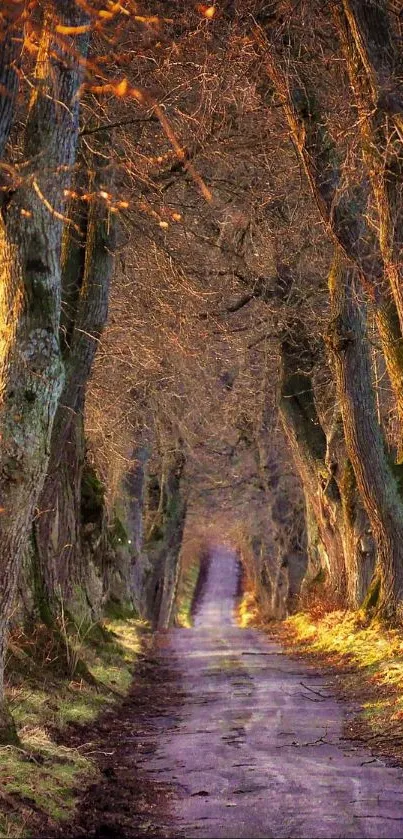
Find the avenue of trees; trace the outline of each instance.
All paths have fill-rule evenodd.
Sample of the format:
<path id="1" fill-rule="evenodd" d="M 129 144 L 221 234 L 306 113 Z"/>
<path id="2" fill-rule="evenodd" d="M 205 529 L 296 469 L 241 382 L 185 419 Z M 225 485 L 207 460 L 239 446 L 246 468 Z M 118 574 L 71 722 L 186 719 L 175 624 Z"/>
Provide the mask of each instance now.
<path id="1" fill-rule="evenodd" d="M 399 0 L 242 0 L 200 4 L 179 0 L 138 3 L 127 0 L 4 0 L 0 14 L 0 742 L 11 740 L 14 730 L 3 693 L 8 634 L 18 624 L 43 623 L 56 632 L 62 620 L 97 621 L 110 603 L 136 611 L 161 629 L 173 622 L 183 544 L 190 546 L 195 532 L 231 540 L 239 551 L 263 614 L 281 619 L 319 584 L 330 607 L 369 608 L 388 621 L 401 619 L 403 596 L 403 17 Z"/>

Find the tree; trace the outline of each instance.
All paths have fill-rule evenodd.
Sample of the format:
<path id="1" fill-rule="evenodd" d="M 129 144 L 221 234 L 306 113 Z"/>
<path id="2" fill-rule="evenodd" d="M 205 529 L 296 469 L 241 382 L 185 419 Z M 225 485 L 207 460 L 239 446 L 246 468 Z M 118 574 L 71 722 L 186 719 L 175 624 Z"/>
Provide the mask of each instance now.
<path id="1" fill-rule="evenodd" d="M 2 160 L 13 122 L 15 108 L 19 85 L 19 76 L 18 72 L 22 49 L 23 35 L 23 23 L 25 8 L 25 0 L 19 0 L 12 4 L 6 4 L 0 15 L 0 42 L 2 46 L 2 55 L 0 69 L 0 160 Z M 2 184 L 7 175 L 4 168 L 1 173 Z"/>
<path id="2" fill-rule="evenodd" d="M 24 152 L 25 164 L 3 203 L 0 233 L 0 247 L 2 255 L 0 312 L 2 324 L 0 366 L 1 397 L 0 418 L 2 433 L 0 445 L 0 493 L 2 508 L 0 519 L 0 564 L 2 583 L 0 594 L 0 704 L 4 708 L 4 659 L 7 634 L 22 553 L 26 545 L 32 516 L 46 472 L 53 421 L 62 387 L 64 374 L 59 341 L 61 293 L 60 250 L 64 220 L 65 192 L 69 185 L 75 160 L 78 134 L 79 91 L 82 75 L 82 62 L 87 46 L 87 35 L 73 35 L 60 39 L 55 36 L 55 19 L 67 27 L 85 27 L 87 19 L 81 8 L 72 1 L 55 0 L 46 9 L 36 67 L 36 77 L 25 131 Z M 2 710 L 1 727 L 3 740 L 9 736 L 7 718 Z"/>
<path id="3" fill-rule="evenodd" d="M 401 335 L 396 313 L 399 309 L 390 301 L 388 271 L 384 272 L 383 247 L 379 253 L 377 242 L 366 228 L 365 210 L 368 200 L 364 183 L 342 190 L 341 179 L 342 173 L 334 145 L 325 128 L 325 122 L 309 84 L 300 70 L 298 79 L 294 69 L 287 74 L 282 67 L 283 57 L 276 56 L 269 48 L 266 66 L 281 101 L 294 144 L 308 179 L 312 193 L 330 235 L 347 257 L 357 268 L 363 287 L 369 294 L 373 306 L 391 382 L 394 389 L 400 419 L 401 391 Z M 358 434 L 359 421 L 353 410 L 353 397 L 351 389 L 350 412 L 347 416 L 345 399 L 346 389 L 351 386 L 352 368 L 345 367 L 345 371 L 350 377 L 347 385 L 338 375 L 338 387 L 344 386 L 340 393 L 348 454 L 354 467 L 357 482 L 376 538 L 382 574 L 383 606 L 393 613 L 401 596 L 400 571 L 401 557 L 393 536 L 394 528 L 400 533 L 400 502 L 391 468 L 388 462 L 375 423 L 369 433 L 374 434 L 375 459 L 371 465 L 372 450 L 361 447 L 359 458 L 352 457 L 351 442 L 353 433 Z M 362 378 L 356 377 L 367 394 L 358 392 L 354 408 L 357 413 L 366 399 L 371 418 L 373 406 L 373 393 L 369 369 L 362 367 Z M 383 476 L 370 502 L 364 490 L 363 475 L 358 471 L 358 459 L 360 468 L 378 474 L 379 470 Z M 387 527 L 383 514 L 392 497 L 393 512 L 390 527 L 388 548 L 383 547 L 386 537 L 377 524 L 381 519 Z M 365 337 L 360 337 L 360 346 L 364 357 Z M 354 432 L 351 424 L 354 415 Z M 376 515 L 373 509 L 379 504 Z"/>
<path id="4" fill-rule="evenodd" d="M 381 430 L 378 423 L 372 382 L 371 365 L 365 331 L 365 309 L 359 302 L 354 282 L 354 270 L 336 257 L 331 277 L 332 318 L 328 338 L 335 362 L 339 397 L 344 426 L 347 451 L 353 467 L 359 488 L 377 544 L 377 557 L 381 579 L 379 609 L 386 616 L 393 617 L 400 612 L 403 593 L 403 506 L 395 478 L 390 467 Z"/>
<path id="5" fill-rule="evenodd" d="M 346 167 L 340 166 L 338 151 L 331 137 L 326 130 L 326 120 L 319 110 L 315 95 L 306 79 L 285 74 L 277 57 L 268 51 L 267 69 L 283 105 L 285 114 L 295 146 L 306 174 L 313 196 L 330 237 L 339 244 L 346 255 L 357 267 L 363 288 L 371 301 L 391 382 L 394 389 L 400 424 L 403 420 L 403 394 L 402 351 L 403 343 L 396 306 L 390 298 L 389 287 L 380 250 L 367 222 L 368 195 L 364 181 L 357 185 L 346 186 Z"/>
<path id="6" fill-rule="evenodd" d="M 85 592 L 89 571 L 84 562 L 82 541 L 83 511 L 81 492 L 85 454 L 84 413 L 86 390 L 98 344 L 107 319 L 110 286 L 114 265 L 116 215 L 112 212 L 113 169 L 105 151 L 92 156 L 92 173 L 87 194 L 86 209 L 80 216 L 80 227 L 68 233 L 62 270 L 62 296 L 64 308 L 62 324 L 63 355 L 65 367 L 65 381 L 54 421 L 47 475 L 38 503 L 38 510 L 34 523 L 34 551 L 35 575 L 38 582 L 39 607 L 42 618 L 48 621 L 58 615 L 61 595 L 68 604 L 75 586 Z"/>

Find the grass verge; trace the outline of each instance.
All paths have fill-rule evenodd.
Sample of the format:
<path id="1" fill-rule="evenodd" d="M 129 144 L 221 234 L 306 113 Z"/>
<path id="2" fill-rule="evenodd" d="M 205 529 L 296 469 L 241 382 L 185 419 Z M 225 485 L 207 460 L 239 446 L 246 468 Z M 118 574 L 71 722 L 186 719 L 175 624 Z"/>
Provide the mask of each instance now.
<path id="1" fill-rule="evenodd" d="M 40 626 L 30 633 L 17 632 L 11 639 L 7 669 L 7 694 L 20 739 L 20 747 L 8 746 L 0 747 L 0 837 L 34 837 L 39 826 L 51 830 L 56 823 L 70 818 L 75 809 L 78 791 L 97 779 L 97 771 L 91 744 L 85 743 L 78 748 L 68 748 L 58 743 L 60 732 L 70 724 L 87 724 L 97 718 L 101 711 L 128 692 L 133 676 L 133 666 L 140 649 L 145 625 L 134 619 L 113 619 L 92 627 L 80 636 L 70 628 L 68 635 L 69 653 L 63 650 L 63 635 Z M 74 674 L 71 669 L 73 652 L 73 663 L 81 663 Z"/>
<path id="2" fill-rule="evenodd" d="M 371 747 L 373 751 L 386 757 L 396 764 L 403 765 L 403 630 L 387 628 L 377 620 L 370 620 L 359 613 L 334 611 L 322 616 L 308 613 L 299 613 L 290 617 L 283 624 L 275 626 L 275 633 L 292 653 L 314 659 L 324 667 L 331 669 L 338 692 L 356 703 L 359 708 L 356 718 L 348 723 L 345 735 L 348 739 L 362 741 Z"/>
<path id="3" fill-rule="evenodd" d="M 209 549 L 204 544 L 192 553 L 191 557 L 187 556 L 186 561 L 182 566 L 176 601 L 176 611 L 175 624 L 180 627 L 185 628 L 191 628 L 193 624 L 194 610 L 201 597 L 207 577 L 209 564 Z"/>
<path id="4" fill-rule="evenodd" d="M 261 625 L 261 621 L 259 611 L 259 605 L 253 588 L 246 583 L 245 587 L 240 597 L 237 609 L 237 620 L 241 628 L 246 628 L 252 626 L 257 626 Z"/>
<path id="5" fill-rule="evenodd" d="M 201 566 L 199 559 L 195 559 L 182 575 L 180 580 L 177 599 L 176 625 L 185 628 L 191 628 L 193 624 L 192 615 L 192 609 L 194 601 L 200 573 Z"/>

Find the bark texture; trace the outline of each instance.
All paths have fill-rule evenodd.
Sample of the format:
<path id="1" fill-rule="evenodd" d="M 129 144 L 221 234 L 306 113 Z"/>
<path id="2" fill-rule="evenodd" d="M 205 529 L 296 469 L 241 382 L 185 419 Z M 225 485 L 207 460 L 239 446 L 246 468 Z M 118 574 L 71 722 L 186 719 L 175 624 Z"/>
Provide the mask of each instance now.
<path id="1" fill-rule="evenodd" d="M 348 455 L 352 464 L 361 496 L 366 509 L 377 547 L 377 556 L 381 579 L 380 608 L 385 615 L 393 617 L 400 609 L 403 596 L 403 505 L 385 448 L 385 444 L 377 418 L 377 413 L 372 383 L 371 365 L 365 329 L 365 310 L 357 295 L 354 282 L 354 270 L 344 264 L 342 260 L 333 268 L 331 290 L 333 315 L 328 338 L 334 359 Z"/>
<path id="2" fill-rule="evenodd" d="M 375 566 L 376 548 L 369 520 L 361 499 L 358 489 L 353 468 L 347 452 L 344 429 L 339 400 L 337 396 L 332 424 L 327 434 L 327 442 L 326 463 L 338 486 L 342 508 L 341 533 L 345 562 L 347 597 L 348 602 L 351 607 L 356 608 L 362 604 L 368 592 Z"/>
<path id="3" fill-rule="evenodd" d="M 343 169 L 339 161 L 339 153 L 325 127 L 327 121 L 318 109 L 316 99 L 308 80 L 301 81 L 285 73 L 278 57 L 269 50 L 266 65 L 268 73 L 281 99 L 289 128 L 314 198 L 329 235 L 343 251 L 347 258 L 356 266 L 362 287 L 372 306 L 390 379 L 395 395 L 397 409 L 401 427 L 403 427 L 403 341 L 399 319 L 400 303 L 398 294 L 393 298 L 390 291 L 390 272 L 386 265 L 393 263 L 396 269 L 396 259 L 391 257 L 390 243 L 393 229 L 395 242 L 393 252 L 397 253 L 399 235 L 391 218 L 384 184 L 383 198 L 378 201 L 385 216 L 385 230 L 388 225 L 388 245 L 383 234 L 377 239 L 368 225 L 367 218 L 368 195 L 365 183 L 361 187 L 348 190 L 343 182 Z M 377 168 L 383 167 L 384 155 L 375 150 L 366 158 L 372 173 L 372 155 L 377 155 Z M 378 192 L 385 176 L 379 171 L 376 180 Z M 372 102 L 367 96 L 366 107 L 369 111 L 373 110 Z"/>
<path id="4" fill-rule="evenodd" d="M 19 85 L 19 77 L 18 73 L 23 41 L 23 17 L 25 9 L 25 0 L 19 0 L 14 4 L 9 4 L 0 22 L 0 46 L 1 50 L 0 71 L 0 160 L 2 159 L 12 126 Z M 3 187 L 7 181 L 7 171 L 3 169 L 0 173 L 0 180 Z"/>
<path id="5" fill-rule="evenodd" d="M 246 423 L 242 427 L 243 440 L 247 441 L 255 461 L 259 482 L 254 492 L 259 488 L 262 516 L 255 520 L 249 543 L 253 558 L 248 564 L 248 575 L 252 574 L 249 568 L 253 566 L 252 575 L 260 612 L 265 618 L 279 620 L 285 619 L 294 606 L 307 568 L 307 555 L 305 541 L 305 524 L 303 508 L 296 505 L 290 497 L 282 479 L 280 465 L 270 446 L 269 418 L 265 413 L 267 403 L 264 403 L 257 428 Z"/>
<path id="6" fill-rule="evenodd" d="M 158 628 L 168 628 L 173 617 L 175 599 L 179 575 L 179 557 L 186 517 L 187 499 L 183 486 L 183 473 L 185 465 L 185 456 L 180 444 L 169 450 L 163 456 L 162 474 L 157 493 L 155 481 L 151 491 L 155 501 L 158 494 L 157 508 L 152 510 L 153 505 L 149 503 L 150 527 L 144 543 L 150 564 L 150 569 L 146 595 L 147 617 Z"/>
<path id="7" fill-rule="evenodd" d="M 84 423 L 85 394 L 99 340 L 107 320 L 110 281 L 113 274 L 115 242 L 115 216 L 111 213 L 107 202 L 99 193 L 111 187 L 112 173 L 109 167 L 100 164 L 89 189 L 93 195 L 85 222 L 81 227 L 85 234 L 85 241 L 81 243 L 73 233 L 66 247 L 63 277 L 63 302 L 66 306 L 63 322 L 63 337 L 66 377 L 54 423 L 51 444 L 51 451 L 47 474 L 39 504 L 39 512 L 34 524 L 37 570 L 41 583 L 43 617 L 57 614 L 60 597 L 66 602 L 70 601 L 75 585 L 85 590 L 90 574 L 88 551 L 83 551 L 85 538 L 93 532 L 94 521 L 86 521 L 81 492 L 85 452 Z M 87 592 L 91 607 L 91 594 Z"/>
<path id="8" fill-rule="evenodd" d="M 126 519 L 132 543 L 131 551 L 130 576 L 130 590 L 134 604 L 140 615 L 145 615 L 147 609 L 146 598 L 146 581 L 150 565 L 144 546 L 144 522 L 148 465 L 151 454 L 150 443 L 145 443 L 135 448 L 132 458 L 133 464 L 126 477 L 125 484 L 125 493 L 127 497 L 127 515 Z"/>
<path id="9" fill-rule="evenodd" d="M 360 118 L 359 123 L 362 134 L 362 148 L 378 211 L 379 225 L 379 243 L 386 274 L 403 330 L 403 295 L 402 278 L 403 236 L 402 232 L 403 204 L 401 189 L 403 170 L 402 156 L 403 148 L 403 97 L 401 80 L 403 71 L 403 51 L 394 34 L 387 3 L 383 0 L 342 0 L 335 8 L 335 17 L 347 62 L 348 71 Z"/>
<path id="10" fill-rule="evenodd" d="M 308 573 L 323 557 L 325 569 L 330 577 L 333 590 L 340 596 L 344 596 L 345 588 L 345 565 L 342 535 L 343 518 L 340 493 L 337 484 L 326 463 L 326 436 L 319 419 L 315 403 L 311 374 L 313 363 L 312 352 L 303 325 L 300 321 L 293 321 L 282 341 L 281 348 L 281 388 L 279 408 L 285 432 L 289 440 L 296 465 L 302 480 L 310 518 L 314 517 L 316 527 L 312 527 L 312 521 L 307 533 L 312 535 L 316 529 L 315 542 L 321 541 L 321 545 L 308 545 L 309 558 Z"/>
<path id="11" fill-rule="evenodd" d="M 60 254 L 65 200 L 64 191 L 69 185 L 76 152 L 78 132 L 78 91 L 81 79 L 81 68 L 76 54 L 85 51 L 86 42 L 82 37 L 64 45 L 52 41 L 52 20 L 47 17 L 37 61 L 36 81 L 27 123 L 24 152 L 29 164 L 23 181 L 3 202 L 0 230 L 1 273 L 0 310 L 0 419 L 2 430 L 0 445 L 0 572 L 3 583 L 0 594 L 0 703 L 3 698 L 4 657 L 7 633 L 22 554 L 26 545 L 33 513 L 46 473 L 53 420 L 63 383 L 63 366 L 60 352 L 59 333 L 61 294 Z M 55 0 L 49 7 L 49 13 L 69 26 L 83 21 L 83 14 L 71 0 Z"/>

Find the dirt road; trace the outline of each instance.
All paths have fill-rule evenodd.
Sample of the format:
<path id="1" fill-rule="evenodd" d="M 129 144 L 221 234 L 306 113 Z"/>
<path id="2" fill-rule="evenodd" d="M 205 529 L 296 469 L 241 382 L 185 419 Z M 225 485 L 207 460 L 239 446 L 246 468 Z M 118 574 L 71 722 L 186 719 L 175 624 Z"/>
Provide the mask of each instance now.
<path id="1" fill-rule="evenodd" d="M 403 837 L 403 771 L 389 767 L 341 735 L 351 709 L 331 697 L 324 678 L 303 662 L 292 659 L 261 631 L 237 627 L 233 614 L 238 586 L 238 567 L 234 555 L 222 548 L 213 555 L 192 630 L 177 629 L 158 635 L 150 651 L 137 667 L 132 692 L 121 705 L 108 711 L 95 726 L 73 730 L 69 744 L 82 748 L 83 738 L 98 755 L 102 779 L 84 793 L 76 820 L 53 835 L 102 839 L 166 838 L 242 839 L 308 837 Z"/>
<path id="2" fill-rule="evenodd" d="M 206 583 L 192 630 L 173 630 L 160 640 L 161 655 L 169 662 L 173 659 L 186 694 L 175 725 L 166 731 L 166 717 L 157 728 L 157 751 L 142 758 L 142 770 L 152 783 L 173 785 L 174 794 L 170 807 L 171 817 L 178 834 L 188 837 L 348 837 L 403 837 L 403 775 L 400 770 L 387 767 L 364 750 L 342 739 L 342 726 L 346 713 L 345 706 L 329 696 L 324 682 L 304 664 L 289 658 L 260 631 L 237 628 L 233 616 L 238 580 L 236 557 L 224 549 L 218 549 L 212 559 Z"/>

